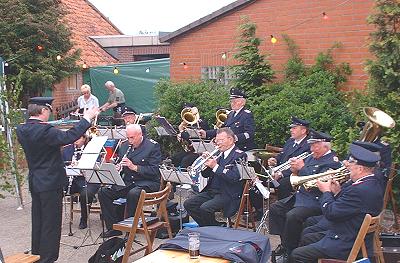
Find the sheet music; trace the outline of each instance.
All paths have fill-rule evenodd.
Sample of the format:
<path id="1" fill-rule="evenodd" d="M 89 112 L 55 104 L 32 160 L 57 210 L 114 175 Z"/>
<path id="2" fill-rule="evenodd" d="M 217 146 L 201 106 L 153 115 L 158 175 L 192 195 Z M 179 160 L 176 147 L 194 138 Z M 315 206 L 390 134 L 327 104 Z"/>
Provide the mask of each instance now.
<path id="1" fill-rule="evenodd" d="M 199 138 L 199 134 L 197 130 L 188 128 L 187 127 L 186 131 L 189 135 L 190 138 Z"/>
<path id="2" fill-rule="evenodd" d="M 195 184 L 187 171 L 182 171 L 174 167 L 170 167 L 168 168 L 164 166 L 160 166 L 160 168 L 159 168 L 162 178 L 166 181 L 182 184 L 186 184 L 193 185 Z"/>
<path id="3" fill-rule="evenodd" d="M 215 147 L 214 143 L 202 141 L 189 140 L 192 142 L 192 145 L 196 153 L 200 153 L 200 154 L 207 151 L 208 152 L 212 152 L 215 148 Z"/>
<path id="4" fill-rule="evenodd" d="M 169 135 L 177 136 L 177 132 L 174 128 L 168 121 L 165 117 L 159 116 L 155 116 L 157 117 L 154 117 L 158 122 L 165 130 L 168 134 Z"/>
<path id="5" fill-rule="evenodd" d="M 70 166 L 66 166 L 65 168 L 66 172 L 66 175 L 69 176 L 82 176 L 80 169 L 79 169 L 74 166 L 75 167 Z"/>
<path id="6" fill-rule="evenodd" d="M 159 126 L 157 127 L 153 127 L 155 128 L 158 135 L 161 136 L 168 136 L 171 134 L 167 134 L 169 133 L 164 129 L 164 127 Z"/>
<path id="7" fill-rule="evenodd" d="M 82 153 L 82 158 L 83 156 L 83 154 L 99 154 L 101 151 L 108 138 L 107 136 L 94 136 L 89 142 L 84 149 Z"/>
<path id="8" fill-rule="evenodd" d="M 242 180 L 251 180 L 253 178 L 257 178 L 254 168 L 254 167 L 249 166 L 247 165 L 243 165 L 239 163 L 240 164 L 236 164 L 237 167 L 240 174 L 241 181 Z"/>

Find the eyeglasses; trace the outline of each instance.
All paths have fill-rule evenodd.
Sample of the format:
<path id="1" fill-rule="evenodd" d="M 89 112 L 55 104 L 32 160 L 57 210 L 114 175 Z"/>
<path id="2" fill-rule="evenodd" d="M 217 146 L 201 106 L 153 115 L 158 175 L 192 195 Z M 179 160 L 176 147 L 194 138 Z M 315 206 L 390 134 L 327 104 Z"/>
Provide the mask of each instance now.
<path id="1" fill-rule="evenodd" d="M 90 93 L 88 92 L 82 92 L 81 94 L 83 95 L 88 94 Z"/>

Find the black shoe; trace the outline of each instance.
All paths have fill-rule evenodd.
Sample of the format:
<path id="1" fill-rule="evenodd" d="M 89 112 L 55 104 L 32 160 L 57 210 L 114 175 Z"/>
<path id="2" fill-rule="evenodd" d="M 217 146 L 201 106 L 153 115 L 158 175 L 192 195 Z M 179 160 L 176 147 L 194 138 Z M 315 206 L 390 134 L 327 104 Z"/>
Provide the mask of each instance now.
<path id="1" fill-rule="evenodd" d="M 81 218 L 79 226 L 79 229 L 86 229 L 87 227 L 87 220 L 85 220 Z"/>
<path id="2" fill-rule="evenodd" d="M 273 262 L 278 263 L 289 263 L 289 256 L 287 252 L 284 252 L 281 256 L 276 256 L 275 259 L 275 261 Z"/>
<path id="3" fill-rule="evenodd" d="M 283 255 L 286 251 L 286 249 L 281 245 L 283 244 L 279 244 L 275 250 L 273 251 L 275 256 L 279 256 Z"/>
<path id="4" fill-rule="evenodd" d="M 116 236 L 118 236 L 122 235 L 122 232 L 117 230 L 109 230 L 101 234 L 101 237 L 104 238 L 108 238 Z"/>

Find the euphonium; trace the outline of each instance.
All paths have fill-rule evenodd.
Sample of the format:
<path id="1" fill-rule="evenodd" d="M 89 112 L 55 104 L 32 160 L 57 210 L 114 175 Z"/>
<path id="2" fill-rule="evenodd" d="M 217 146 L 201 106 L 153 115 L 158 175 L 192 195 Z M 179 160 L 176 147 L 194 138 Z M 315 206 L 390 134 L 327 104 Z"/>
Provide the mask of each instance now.
<path id="1" fill-rule="evenodd" d="M 185 107 L 181 112 L 181 117 L 186 126 L 191 125 L 198 123 L 199 119 L 200 119 L 199 114 L 197 107 Z"/>
<path id="2" fill-rule="evenodd" d="M 229 111 L 226 109 L 220 109 L 218 110 L 217 111 L 215 115 L 216 117 L 216 122 L 215 127 L 220 129 L 226 120 L 230 111 Z"/>
<path id="3" fill-rule="evenodd" d="M 308 190 L 309 189 L 317 187 L 316 182 L 319 180 L 326 181 L 330 179 L 333 179 L 337 181 L 342 182 L 348 179 L 350 174 L 346 167 L 343 166 L 335 170 L 332 170 L 324 172 L 317 174 L 305 176 L 290 176 L 290 182 L 293 188 L 296 188 L 302 185 Z"/>
<path id="4" fill-rule="evenodd" d="M 376 108 L 372 107 L 367 107 L 363 108 L 364 115 L 366 115 L 369 121 L 366 123 L 364 127 L 362 133 L 361 131 L 360 141 L 373 142 L 379 137 L 381 133 L 383 128 L 392 128 L 395 126 L 395 122 L 392 117 L 389 116 L 389 115 L 382 111 Z"/>

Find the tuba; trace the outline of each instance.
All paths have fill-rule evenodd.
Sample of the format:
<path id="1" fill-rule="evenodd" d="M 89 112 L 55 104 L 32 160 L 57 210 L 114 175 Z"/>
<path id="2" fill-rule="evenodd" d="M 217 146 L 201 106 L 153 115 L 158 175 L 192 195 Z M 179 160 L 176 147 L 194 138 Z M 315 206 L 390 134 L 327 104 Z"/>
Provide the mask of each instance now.
<path id="1" fill-rule="evenodd" d="M 373 142 L 377 140 L 380 136 L 382 132 L 383 128 L 392 128 L 395 126 L 395 122 L 392 117 L 391 117 L 386 113 L 376 108 L 372 107 L 367 107 L 363 108 L 364 114 L 368 117 L 368 122 L 365 124 L 360 136 L 360 141 Z"/>
<path id="2" fill-rule="evenodd" d="M 330 179 L 333 179 L 341 183 L 349 179 L 350 173 L 345 166 L 343 166 L 335 170 L 331 170 L 324 172 L 312 175 L 304 176 L 295 176 L 291 175 L 290 178 L 290 183 L 294 189 L 300 186 L 304 186 L 306 190 L 317 187 L 316 182 L 319 180 L 326 181 Z"/>
<path id="3" fill-rule="evenodd" d="M 186 126 L 197 124 L 199 120 L 200 119 L 199 114 L 197 107 L 185 107 L 181 112 L 181 118 Z"/>
<path id="4" fill-rule="evenodd" d="M 215 127 L 220 129 L 226 120 L 230 111 L 226 109 L 220 109 L 218 110 L 217 110 L 215 115 L 216 117 L 216 122 Z"/>

